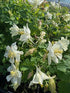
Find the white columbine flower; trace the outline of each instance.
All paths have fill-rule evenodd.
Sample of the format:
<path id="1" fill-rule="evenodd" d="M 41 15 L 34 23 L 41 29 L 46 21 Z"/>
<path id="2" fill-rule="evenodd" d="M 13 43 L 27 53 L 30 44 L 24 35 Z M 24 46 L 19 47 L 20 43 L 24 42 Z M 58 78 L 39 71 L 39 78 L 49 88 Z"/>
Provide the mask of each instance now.
<path id="1" fill-rule="evenodd" d="M 66 39 L 68 38 L 61 37 L 61 41 L 60 39 L 58 42 L 61 46 L 64 51 L 66 51 L 68 48 L 69 42 L 70 41 Z"/>
<path id="2" fill-rule="evenodd" d="M 70 14 L 66 14 L 63 16 L 65 21 L 67 22 L 70 21 Z"/>
<path id="3" fill-rule="evenodd" d="M 34 84 L 40 84 L 42 87 L 43 83 L 43 80 L 54 78 L 54 76 L 52 77 L 48 76 L 44 73 L 38 68 L 36 68 L 36 72 L 34 76 L 33 75 L 33 80 L 30 82 L 29 87 L 33 85 Z"/>
<path id="4" fill-rule="evenodd" d="M 51 2 L 51 5 L 56 8 L 59 8 L 60 6 L 60 4 L 59 3 Z"/>
<path id="5" fill-rule="evenodd" d="M 48 19 L 52 19 L 52 14 L 48 12 L 47 11 L 46 17 L 47 15 Z"/>
<path id="6" fill-rule="evenodd" d="M 36 8 L 38 8 L 36 7 L 44 2 L 44 0 L 43 0 L 28 0 L 28 2 L 34 6 Z"/>
<path id="7" fill-rule="evenodd" d="M 28 26 L 28 25 L 27 23 L 25 27 L 24 25 L 24 34 L 21 35 L 19 40 L 23 42 L 23 43 L 28 42 L 29 39 L 32 43 L 32 37 L 30 35 L 31 32 Z"/>
<path id="8" fill-rule="evenodd" d="M 16 42 L 14 43 L 10 46 L 8 46 L 6 47 L 6 51 L 4 55 L 5 57 L 10 59 L 10 61 L 9 59 L 10 63 L 14 63 L 15 61 L 20 62 L 20 55 L 24 54 L 23 53 L 23 51 L 18 51 L 17 48 Z"/>
<path id="9" fill-rule="evenodd" d="M 10 32 L 12 36 L 12 37 L 18 35 L 19 30 L 20 30 L 16 24 L 15 24 L 10 28 L 11 32 Z"/>
<path id="10" fill-rule="evenodd" d="M 21 29 L 15 24 L 10 28 L 11 32 L 10 32 L 12 36 L 12 37 L 18 35 L 20 35 L 24 34 L 24 29 L 23 28 Z"/>
<path id="11" fill-rule="evenodd" d="M 20 71 L 17 69 L 16 68 L 14 64 L 10 64 L 12 65 L 6 70 L 11 73 L 10 74 L 10 76 L 9 74 L 6 78 L 8 82 L 11 81 L 12 85 L 10 86 L 13 86 L 14 90 L 16 90 L 20 84 L 21 83 L 21 79 L 22 75 Z"/>
<path id="12" fill-rule="evenodd" d="M 57 41 L 56 43 L 52 45 L 50 41 L 49 40 L 49 45 L 47 49 L 49 51 L 48 56 L 48 63 L 50 66 L 51 62 L 52 61 L 56 63 L 58 63 L 58 57 L 61 61 L 62 57 L 63 50 Z"/>

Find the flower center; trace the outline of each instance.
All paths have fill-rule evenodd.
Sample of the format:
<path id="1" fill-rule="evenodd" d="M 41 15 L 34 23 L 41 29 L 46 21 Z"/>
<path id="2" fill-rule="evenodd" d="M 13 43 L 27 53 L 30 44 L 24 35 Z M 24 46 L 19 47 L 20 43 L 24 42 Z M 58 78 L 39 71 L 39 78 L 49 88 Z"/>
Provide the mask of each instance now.
<path id="1" fill-rule="evenodd" d="M 19 31 L 20 36 L 21 35 L 24 34 L 24 31 Z"/>
<path id="2" fill-rule="evenodd" d="M 13 58 L 15 54 L 13 54 L 15 53 L 10 50 L 8 56 L 9 58 Z"/>
<path id="3" fill-rule="evenodd" d="M 60 50 L 56 49 L 55 48 L 54 53 L 63 53 L 63 50 Z"/>
<path id="4" fill-rule="evenodd" d="M 12 77 L 16 75 L 16 72 L 12 71 L 10 73 Z"/>

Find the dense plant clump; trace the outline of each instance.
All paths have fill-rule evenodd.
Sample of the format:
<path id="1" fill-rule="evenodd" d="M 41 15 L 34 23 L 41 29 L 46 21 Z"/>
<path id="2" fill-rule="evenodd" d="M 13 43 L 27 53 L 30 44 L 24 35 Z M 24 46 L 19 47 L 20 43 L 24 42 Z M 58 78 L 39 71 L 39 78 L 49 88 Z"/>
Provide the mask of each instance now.
<path id="1" fill-rule="evenodd" d="M 0 61 L 1 59 L 0 66 L 0 76 L 4 76 L 6 78 L 5 83 L 5 85 L 1 85 L 2 88 L 8 91 L 8 90 L 12 91 L 11 90 L 17 93 L 40 93 L 38 92 L 47 93 L 49 92 L 54 93 L 69 93 L 70 91 L 69 84 L 70 86 L 70 18 L 69 9 L 65 7 L 61 7 L 59 3 L 51 2 L 49 2 L 45 0 L 7 0 L 4 2 L 0 2 L 0 29 Z"/>

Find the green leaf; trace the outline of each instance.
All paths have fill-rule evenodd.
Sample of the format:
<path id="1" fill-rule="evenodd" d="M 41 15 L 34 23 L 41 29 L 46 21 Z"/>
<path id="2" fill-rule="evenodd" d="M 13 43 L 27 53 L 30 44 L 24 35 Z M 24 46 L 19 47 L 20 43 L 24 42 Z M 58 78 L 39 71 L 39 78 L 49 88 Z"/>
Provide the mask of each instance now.
<path id="1" fill-rule="evenodd" d="M 30 68 L 25 67 L 21 67 L 20 69 L 21 71 L 25 71 L 29 69 Z"/>
<path id="2" fill-rule="evenodd" d="M 66 66 L 65 66 L 61 64 L 59 65 L 57 65 L 57 70 L 64 72 L 66 72 Z"/>
<path id="3" fill-rule="evenodd" d="M 68 82 L 60 81 L 58 84 L 58 93 L 70 93 L 70 83 Z"/>

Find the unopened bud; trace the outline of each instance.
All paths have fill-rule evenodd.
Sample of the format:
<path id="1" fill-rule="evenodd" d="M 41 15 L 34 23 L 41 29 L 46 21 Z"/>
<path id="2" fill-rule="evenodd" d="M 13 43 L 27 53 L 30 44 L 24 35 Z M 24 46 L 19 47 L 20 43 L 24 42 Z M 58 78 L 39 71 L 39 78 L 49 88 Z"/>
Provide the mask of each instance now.
<path id="1" fill-rule="evenodd" d="M 48 90 L 48 88 L 49 86 L 47 82 L 46 83 L 44 87 L 44 92 L 47 92 Z"/>
<path id="2" fill-rule="evenodd" d="M 42 25 L 42 21 L 40 19 L 39 21 L 39 29 L 40 29 Z"/>
<path id="3" fill-rule="evenodd" d="M 30 79 L 32 76 L 33 75 L 33 71 L 29 73 L 27 79 Z"/>
<path id="4" fill-rule="evenodd" d="M 43 31 L 41 33 L 42 38 L 43 37 L 44 37 L 46 33 Z"/>
<path id="5" fill-rule="evenodd" d="M 32 54 L 38 50 L 35 48 L 31 48 L 33 49 L 29 49 L 26 53 L 25 56 L 31 55 Z"/>
<path id="6" fill-rule="evenodd" d="M 45 61 L 47 57 L 47 56 L 46 52 L 43 57 L 43 61 Z"/>
<path id="7" fill-rule="evenodd" d="M 56 90 L 56 85 L 54 79 L 53 78 L 49 80 L 49 88 L 51 92 L 52 93 L 57 93 Z"/>

